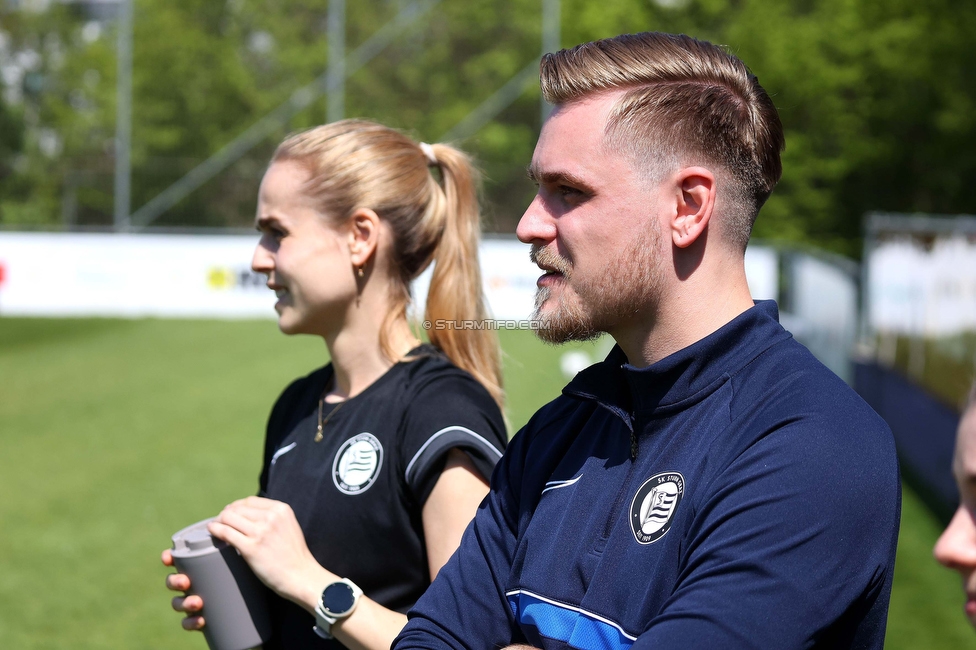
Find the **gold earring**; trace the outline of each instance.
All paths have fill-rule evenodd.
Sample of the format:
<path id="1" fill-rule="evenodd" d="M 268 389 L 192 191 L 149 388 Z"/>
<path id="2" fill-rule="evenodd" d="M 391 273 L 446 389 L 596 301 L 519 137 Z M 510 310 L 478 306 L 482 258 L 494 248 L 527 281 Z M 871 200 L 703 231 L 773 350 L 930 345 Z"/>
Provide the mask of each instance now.
<path id="1" fill-rule="evenodd" d="M 364 271 L 363 267 L 358 267 L 357 272 L 357 274 L 359 278 L 363 278 L 364 276 Z"/>

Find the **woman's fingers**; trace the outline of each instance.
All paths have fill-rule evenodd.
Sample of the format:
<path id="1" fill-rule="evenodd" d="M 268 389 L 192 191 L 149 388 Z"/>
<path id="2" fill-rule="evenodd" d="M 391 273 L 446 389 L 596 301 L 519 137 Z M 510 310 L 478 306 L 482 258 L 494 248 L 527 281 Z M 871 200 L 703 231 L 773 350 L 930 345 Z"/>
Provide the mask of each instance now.
<path id="1" fill-rule="evenodd" d="M 184 592 L 189 590 L 190 586 L 190 578 L 184 574 L 171 574 L 166 577 L 166 587 L 171 590 Z"/>
<path id="2" fill-rule="evenodd" d="M 205 619 L 201 616 L 190 616 L 182 619 L 182 625 L 185 630 L 192 631 L 201 630 L 205 625 Z"/>
<path id="3" fill-rule="evenodd" d="M 192 595 L 188 596 L 178 596 L 173 598 L 171 602 L 172 607 L 175 611 L 182 612 L 189 614 L 194 614 L 201 611 L 203 607 L 203 601 L 201 597 L 196 595 Z"/>
<path id="4" fill-rule="evenodd" d="M 239 501 L 241 501 L 246 506 L 258 509 L 269 509 L 274 507 L 281 502 L 271 499 L 254 496 L 249 496 Z"/>
<path id="5" fill-rule="evenodd" d="M 253 540 L 249 537 L 233 527 L 215 520 L 208 525 L 208 531 L 216 538 L 228 543 L 245 554 Z"/>
<path id="6" fill-rule="evenodd" d="M 308 549 L 301 529 L 290 506 L 278 501 L 254 498 L 252 503 L 259 503 L 260 507 L 251 507 L 246 499 L 230 505 L 207 527 L 213 536 L 234 546 L 241 554 L 259 579 L 276 592 L 288 598 L 303 587 L 303 577 L 309 570 L 320 569 Z"/>
<path id="7" fill-rule="evenodd" d="M 261 510 L 266 510 L 272 508 L 279 502 L 274 500 L 255 496 L 249 496 L 242 499 L 236 500 L 225 507 L 225 510 L 229 509 L 236 510 L 246 508 Z"/>
<path id="8" fill-rule="evenodd" d="M 228 505 L 208 526 L 209 531 L 216 537 L 233 545 L 243 552 L 246 544 L 259 544 L 280 534 L 282 531 L 292 529 L 300 531 L 292 509 L 286 503 L 257 497 L 250 497 Z M 256 508 L 252 504 L 259 504 Z"/>
<path id="9" fill-rule="evenodd" d="M 198 614 L 203 608 L 203 599 L 197 595 L 188 595 L 186 596 L 177 596 L 172 599 L 171 605 L 174 610 L 188 614 L 180 623 L 185 630 L 192 631 L 201 630 L 205 625 L 205 619 Z M 186 592 L 190 587 L 190 578 L 184 574 L 177 573 L 166 576 L 166 586 L 169 590 Z M 161 562 L 167 566 L 175 566 L 171 550 L 166 548 L 161 554 Z"/>
<path id="10" fill-rule="evenodd" d="M 247 536 L 254 536 L 260 531 L 262 518 L 254 515 L 261 513 L 258 511 L 251 511 L 225 508 L 213 522 L 232 528 Z"/>

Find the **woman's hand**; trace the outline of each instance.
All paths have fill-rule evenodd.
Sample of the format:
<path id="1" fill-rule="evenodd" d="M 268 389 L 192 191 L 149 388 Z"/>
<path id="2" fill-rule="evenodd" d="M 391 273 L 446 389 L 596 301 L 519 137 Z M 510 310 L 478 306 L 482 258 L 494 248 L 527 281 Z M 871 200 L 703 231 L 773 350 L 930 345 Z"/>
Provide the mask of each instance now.
<path id="1" fill-rule="evenodd" d="M 177 611 L 188 614 L 182 621 L 183 628 L 190 631 L 203 629 L 205 623 L 204 618 L 197 614 L 203 609 L 203 600 L 199 595 L 176 596 L 172 600 L 172 608 Z M 169 574 L 166 579 L 166 585 L 169 590 L 187 592 L 190 587 L 189 577 L 184 574 Z M 167 566 L 174 566 L 173 558 L 170 549 L 162 551 L 162 563 Z"/>
<path id="2" fill-rule="evenodd" d="M 303 606 L 313 612 L 324 585 L 339 578 L 320 566 L 309 550 L 302 531 L 290 506 L 280 501 L 253 496 L 230 503 L 207 527 L 213 536 L 230 544 L 238 550 L 259 579 L 278 594 Z"/>

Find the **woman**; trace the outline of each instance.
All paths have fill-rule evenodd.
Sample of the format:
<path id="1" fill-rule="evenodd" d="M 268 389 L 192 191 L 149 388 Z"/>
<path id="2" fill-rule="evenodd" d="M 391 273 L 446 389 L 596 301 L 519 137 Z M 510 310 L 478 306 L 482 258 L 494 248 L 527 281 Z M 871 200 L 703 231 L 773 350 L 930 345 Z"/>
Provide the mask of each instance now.
<path id="1" fill-rule="evenodd" d="M 462 533 L 488 489 L 488 477 L 506 442 L 497 341 L 486 329 L 433 329 L 429 345 L 421 345 L 406 320 L 410 283 L 431 262 L 435 263 L 426 305 L 425 320 L 483 320 L 486 316 L 477 257 L 479 221 L 473 171 L 465 155 L 449 146 L 419 144 L 391 129 L 365 121 L 346 120 L 294 135 L 279 146 L 261 184 L 256 221 L 261 237 L 252 262 L 253 269 L 268 276 L 268 287 L 276 291 L 280 330 L 287 334 L 315 334 L 324 338 L 332 363 L 289 386 L 276 403 L 269 420 L 260 495 L 229 504 L 210 526 L 211 534 L 235 546 L 273 593 L 274 639 L 264 647 L 303 648 L 332 647 L 387 648 L 406 621 L 405 614 L 457 547 Z M 204 624 L 199 596 L 174 597 L 174 608 L 188 614 L 183 627 L 199 630 Z M 177 573 L 166 578 L 169 589 L 187 591 L 189 578 Z M 167 550 L 163 563 L 173 563 Z"/>

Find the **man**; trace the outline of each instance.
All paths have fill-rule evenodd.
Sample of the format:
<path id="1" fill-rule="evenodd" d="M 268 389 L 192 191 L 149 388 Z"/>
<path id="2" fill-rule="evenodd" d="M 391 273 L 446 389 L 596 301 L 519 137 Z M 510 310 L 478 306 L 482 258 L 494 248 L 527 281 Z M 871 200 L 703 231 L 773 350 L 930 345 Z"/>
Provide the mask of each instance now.
<path id="1" fill-rule="evenodd" d="M 965 613 L 972 624 L 976 627 L 976 386 L 974 386 L 967 406 L 960 421 L 957 433 L 956 447 L 953 460 L 953 468 L 960 495 L 960 505 L 946 529 L 940 537 L 934 549 L 935 558 L 945 566 L 960 573 L 967 599 L 964 608 Z"/>
<path id="2" fill-rule="evenodd" d="M 893 442 L 888 428 L 844 383 L 823 367 L 779 325 L 774 303 L 752 303 L 744 271 L 744 251 L 755 216 L 780 176 L 781 125 L 771 100 L 741 62 L 718 47 L 684 36 L 647 33 L 604 40 L 546 56 L 542 63 L 542 89 L 555 109 L 543 128 L 529 170 L 539 190 L 518 226 L 518 234 L 544 273 L 538 282 L 537 313 L 542 338 L 556 342 L 610 333 L 618 344 L 605 361 L 583 371 L 516 436 L 492 477 L 492 489 L 455 555 L 413 611 L 394 648 L 491 648 L 517 644 L 546 648 L 882 648 L 893 567 L 901 495 Z"/>

